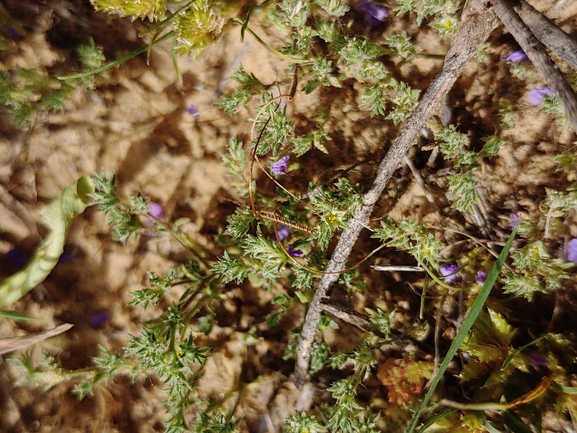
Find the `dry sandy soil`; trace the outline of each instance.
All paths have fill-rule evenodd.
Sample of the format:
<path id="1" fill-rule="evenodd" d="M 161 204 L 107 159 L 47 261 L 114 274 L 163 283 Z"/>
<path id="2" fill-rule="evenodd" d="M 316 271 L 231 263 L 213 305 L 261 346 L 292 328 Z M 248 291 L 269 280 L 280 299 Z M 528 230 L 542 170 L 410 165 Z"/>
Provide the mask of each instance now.
<path id="1" fill-rule="evenodd" d="M 235 86 L 228 76 L 241 64 L 265 83 L 279 82 L 288 88 L 285 65 L 249 37 L 241 44 L 237 27 L 197 59 L 177 58 L 181 77 L 177 77 L 167 45 L 154 47 L 148 65 L 144 54 L 99 78 L 95 90 L 77 91 L 61 114 L 39 112 L 30 129 L 20 130 L 11 125 L 8 113 L 0 112 L 0 279 L 16 270 L 5 254 L 15 247 L 28 254 L 36 248 L 44 232 L 38 211 L 78 177 L 99 171 L 116 173 L 120 194 L 141 192 L 162 205 L 168 219 L 190 218 L 184 229 L 208 249 L 238 200 L 220 160 L 228 140 L 236 134 L 247 141 L 254 112 L 250 107 L 229 118 L 213 104 Z M 169 238 L 131 240 L 126 247 L 112 241 L 104 215 L 90 208 L 74 222 L 66 245 L 70 260 L 59 263 L 47 280 L 10 309 L 42 319 L 28 324 L 0 319 L 0 336 L 19 335 L 51 328 L 63 322 L 75 324 L 69 332 L 44 344 L 43 348 L 57 355 L 66 369 L 87 368 L 101 345 L 115 352 L 121 349 L 130 334 L 137 334 L 145 321 L 158 316 L 159 311 L 126 307 L 131 292 L 147 284 L 147 271 L 161 273 L 189 258 L 187 250 Z M 484 163 L 483 195 L 488 223 L 505 234 L 511 212 L 536 219 L 547 188 L 564 189 L 570 181 L 556 171 L 551 158 L 572 146 L 575 135 L 527 102 L 529 87 L 545 83 L 537 74 L 530 85 L 514 78 L 500 57 L 518 49 L 512 37 L 500 28 L 490 37 L 489 62 L 472 61 L 445 103 L 452 121 L 473 140 L 499 132 L 496 106 L 506 98 L 516 105 L 515 128 L 501 133 L 507 142 L 497 158 Z M 265 431 L 262 423 L 271 407 L 274 394 L 292 371 L 292 363 L 280 359 L 295 320 L 283 322 L 280 329 L 268 331 L 264 325 L 272 294 L 245 286 L 226 303 L 214 334 L 215 354 L 208 366 L 201 391 L 217 401 L 241 383 L 245 385 L 238 414 L 246 417 L 239 427 L 244 431 Z M 163 412 L 157 379 L 151 378 L 133 384 L 119 378 L 80 403 L 70 392 L 70 381 L 57 382 L 49 389 L 32 389 L 19 385 L 5 355 L 0 368 L 0 432 L 108 431 L 129 432 L 162 431 Z M 37 68 L 58 71 L 74 69 L 74 50 L 91 35 L 110 58 L 141 46 L 136 31 L 143 25 L 93 12 L 87 0 L 42 2 L 5 2 L 14 23 L 21 23 L 22 34 L 15 49 L 0 62 L 0 69 Z M 286 180 L 286 187 L 303 190 L 308 182 L 322 183 L 342 174 L 365 188 L 399 128 L 360 109 L 358 89 L 346 82 L 342 89 L 322 89 L 309 95 L 298 91 L 288 114 L 305 131 L 311 114 L 328 107 L 333 121 L 328 156 L 313 150 L 299 161 L 304 169 Z M 406 166 L 397 171 L 370 224 L 376 225 L 383 215 L 412 217 L 421 222 L 455 221 L 476 235 L 483 236 L 478 226 L 449 210 L 442 158 L 426 165 L 432 151 L 415 147 L 410 154 L 436 201 L 438 212 L 432 208 Z M 358 308 L 383 298 L 400 312 L 399 320 L 412 320 L 417 316 L 420 297 L 410 290 L 404 275 L 383 276 L 369 268 L 370 263 L 405 263 L 409 258 L 383 251 L 360 269 L 367 286 L 365 294 L 333 293 L 337 300 Z M 383 34 L 404 30 L 413 36 L 420 51 L 443 54 L 451 41 L 438 41 L 435 31 L 418 29 L 405 18 L 392 16 L 382 28 L 363 30 L 361 14 L 352 10 L 350 18 L 361 33 L 378 42 Z M 570 1 L 534 0 L 533 4 L 571 34 L 577 35 L 577 5 Z M 439 59 L 420 59 L 401 67 L 397 73 L 417 89 L 425 89 L 443 64 Z M 534 316 L 531 323 L 515 314 L 510 317 L 516 325 L 530 328 L 570 326 L 576 324 L 564 316 L 551 325 L 552 300 L 544 298 L 539 311 L 521 299 L 518 306 Z M 363 334 L 342 322 L 341 330 L 326 334 L 331 348 L 351 347 Z M 90 317 L 100 311 L 107 311 L 111 318 L 101 329 L 90 326 Z M 272 46 L 279 45 L 279 36 L 269 27 L 254 27 Z M 255 325 L 259 344 L 247 348 L 242 342 L 242 334 Z M 354 254 L 360 258 L 378 244 L 365 235 Z M 458 251 L 463 238 L 448 232 L 444 240 Z M 336 376 L 329 371 L 316 380 L 320 390 Z M 570 281 L 564 293 L 569 303 L 576 300 Z M 567 227 L 568 237 L 577 237 L 577 224 Z M 383 392 L 383 386 L 373 381 L 369 392 Z M 191 103 L 199 109 L 197 117 L 186 111 Z M 298 308 L 291 314 L 302 317 Z"/>

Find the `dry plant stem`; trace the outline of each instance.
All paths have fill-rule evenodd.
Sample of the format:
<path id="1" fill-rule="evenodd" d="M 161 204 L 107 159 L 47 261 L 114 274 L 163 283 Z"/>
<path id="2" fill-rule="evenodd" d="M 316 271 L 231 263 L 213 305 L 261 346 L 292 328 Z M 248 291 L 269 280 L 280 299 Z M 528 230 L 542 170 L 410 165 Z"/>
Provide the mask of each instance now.
<path id="1" fill-rule="evenodd" d="M 437 307 L 437 315 L 435 323 L 434 338 L 434 363 L 433 372 L 431 378 L 425 386 L 425 390 L 429 388 L 435 376 L 437 375 L 441 361 L 440 351 L 439 344 L 441 333 L 441 322 L 443 317 L 443 313 L 442 308 L 445 302 L 448 293 L 444 293 L 439 300 L 439 303 Z"/>
<path id="2" fill-rule="evenodd" d="M 360 329 L 367 332 L 372 332 L 384 339 L 388 338 L 386 335 L 375 329 L 371 325 L 369 318 L 347 307 L 327 302 L 326 300 L 321 302 L 320 307 L 321 309 L 335 317 Z"/>
<path id="3" fill-rule="evenodd" d="M 404 161 L 407 165 L 411 171 L 415 179 L 421 188 L 427 200 L 432 207 L 435 212 L 435 216 L 440 224 L 440 219 L 438 213 L 438 208 L 435 202 L 433 195 L 431 194 L 426 186 L 425 182 L 420 173 L 416 168 L 412 161 L 409 157 L 405 155 L 404 157 Z"/>
<path id="4" fill-rule="evenodd" d="M 469 0 L 463 14 L 463 21 L 446 57 L 443 69 L 424 94 L 418 106 L 409 117 L 378 169 L 372 185 L 364 196 L 363 205 L 348 223 L 350 228 L 343 232 L 335 248 L 332 258 L 309 306 L 298 347 L 296 364 L 293 379 L 299 387 L 307 381 L 312 346 L 321 316 L 321 301 L 325 298 L 330 287 L 338 278 L 338 272 L 342 271 L 362 228 L 364 227 L 377 201 L 389 180 L 408 150 L 415 142 L 423 127 L 435 108 L 443 99 L 464 69 L 470 59 L 496 26 L 495 16 L 477 0 Z"/>
<path id="5" fill-rule="evenodd" d="M 571 66 L 577 72 L 577 42 L 545 16 L 523 0 L 521 0 L 514 8 L 520 17 L 530 29 L 537 39 Z"/>
<path id="6" fill-rule="evenodd" d="M 577 131 L 577 98 L 570 85 L 546 52 L 544 47 L 531 32 L 529 28 L 521 19 L 514 9 L 513 3 L 509 0 L 494 0 L 492 9 L 512 35 L 540 73 L 545 79 L 553 91 L 555 96 L 560 100 L 574 130 Z"/>

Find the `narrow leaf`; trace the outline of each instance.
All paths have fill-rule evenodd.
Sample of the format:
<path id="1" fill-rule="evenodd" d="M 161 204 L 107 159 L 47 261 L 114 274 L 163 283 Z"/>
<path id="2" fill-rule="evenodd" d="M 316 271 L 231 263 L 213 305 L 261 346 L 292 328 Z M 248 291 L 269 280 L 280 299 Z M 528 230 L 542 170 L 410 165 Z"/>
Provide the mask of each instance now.
<path id="1" fill-rule="evenodd" d="M 405 433 L 412 433 L 416 426 L 422 413 L 431 399 L 436 388 L 453 358 L 475 322 L 477 317 L 481 311 L 489 295 L 509 252 L 517 231 L 517 227 L 515 227 L 507 242 L 486 280 L 482 288 L 474 302 L 463 324 L 450 347 L 428 391 L 414 415 Z"/>

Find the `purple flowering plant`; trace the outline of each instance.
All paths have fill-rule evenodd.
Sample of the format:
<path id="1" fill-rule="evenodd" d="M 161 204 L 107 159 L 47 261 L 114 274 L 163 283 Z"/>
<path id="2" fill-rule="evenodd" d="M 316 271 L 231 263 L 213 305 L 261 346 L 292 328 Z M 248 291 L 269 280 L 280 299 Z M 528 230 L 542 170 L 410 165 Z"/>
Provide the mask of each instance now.
<path id="1" fill-rule="evenodd" d="M 370 27 L 374 27 L 382 24 L 389 15 L 388 9 L 387 8 L 369 0 L 362 0 L 358 3 L 357 8 L 364 13 L 364 24 Z"/>
<path id="2" fill-rule="evenodd" d="M 277 175 L 285 175 L 288 167 L 288 163 L 291 156 L 287 155 L 283 157 L 272 163 L 270 166 L 272 172 Z"/>
<path id="3" fill-rule="evenodd" d="M 32 254 L 17 247 L 10 249 L 6 254 L 6 258 L 7 264 L 17 270 L 24 268 L 31 258 Z"/>
<path id="4" fill-rule="evenodd" d="M 148 202 L 148 211 L 149 215 L 155 218 L 160 219 L 164 218 L 164 211 L 162 207 L 159 203 L 153 201 L 149 201 L 151 202 Z M 146 217 L 145 221 L 144 222 L 147 227 L 152 227 L 154 226 L 154 222 L 152 218 Z"/>
<path id="5" fill-rule="evenodd" d="M 194 118 L 198 118 L 200 115 L 199 111 L 196 105 L 192 104 L 187 106 L 187 110 L 188 114 L 192 115 Z"/>
<path id="6" fill-rule="evenodd" d="M 553 96 L 553 91 L 548 87 L 535 87 L 530 90 L 528 96 L 528 100 L 531 105 L 538 105 L 542 104 L 547 96 Z"/>
<path id="7" fill-rule="evenodd" d="M 89 323 L 92 328 L 99 329 L 104 328 L 109 321 L 110 319 L 110 314 L 108 310 L 99 310 L 91 315 L 89 319 Z"/>
<path id="8" fill-rule="evenodd" d="M 280 241 L 282 241 L 286 239 L 290 236 L 292 229 L 291 227 L 285 226 L 281 226 L 281 227 L 277 229 L 277 236 Z"/>
<path id="9" fill-rule="evenodd" d="M 569 262 L 576 263 L 577 265 L 577 238 L 573 238 L 567 242 L 567 246 L 566 259 Z"/>
<path id="10" fill-rule="evenodd" d="M 526 54 L 521 50 L 517 50 L 507 55 L 502 57 L 503 62 L 504 61 L 509 61 L 515 63 L 521 62 L 529 60 Z"/>
<path id="11" fill-rule="evenodd" d="M 287 247 L 287 251 L 291 257 L 299 257 L 303 255 L 304 254 L 302 250 L 296 248 L 291 244 L 290 243 Z"/>
<path id="12" fill-rule="evenodd" d="M 449 263 L 451 264 L 442 264 L 439 269 L 441 274 L 444 278 L 445 282 L 449 284 L 455 282 L 458 277 L 457 270 L 458 272 L 458 265 L 453 263 Z"/>
<path id="13" fill-rule="evenodd" d="M 246 147 L 254 145 L 259 156 L 265 158 L 282 153 L 268 166 L 275 176 L 286 175 L 291 156 L 284 154 L 289 151 L 298 157 L 308 152 L 329 152 L 323 143 L 334 137 L 331 122 L 318 115 L 318 129 L 304 136 L 286 95 L 310 94 L 318 86 L 331 86 L 336 94 L 342 80 L 356 80 L 360 96 L 373 113 L 397 124 L 413 111 L 419 100 L 419 93 L 407 83 L 391 79 L 388 62 L 381 61 L 386 51 L 382 41 L 365 36 L 343 33 L 338 21 L 347 11 L 346 2 L 340 0 L 315 2 L 323 6 L 311 8 L 309 2 L 286 2 L 276 13 L 294 34 L 290 45 L 275 53 L 286 59 L 300 61 L 310 59 L 311 33 L 323 40 L 323 49 L 316 52 L 312 71 L 307 67 L 289 70 L 289 78 L 294 76 L 294 91 L 285 91 L 286 77 L 279 78 L 278 93 L 287 92 L 277 97 L 272 85 L 260 82 L 260 71 L 246 72 L 242 68 L 231 77 L 240 85 L 239 90 L 223 98 L 221 107 L 230 115 L 243 107 L 253 110 L 260 98 L 260 109 L 254 120 L 257 143 L 242 143 L 238 137 L 229 144 L 227 157 L 238 162 L 236 171 L 228 170 L 241 181 L 231 183 L 241 201 L 247 198 L 246 185 L 256 184 L 250 205 L 241 206 L 227 218 L 227 229 L 218 232 L 219 240 L 228 236 L 220 251 L 210 251 L 207 255 L 200 254 L 186 242 L 182 242 L 196 259 L 183 266 L 172 268 L 165 278 L 151 273 L 149 286 L 136 292 L 134 304 L 164 306 L 160 302 L 166 292 L 177 284 L 193 287 L 196 295 L 206 289 L 211 293 L 200 301 L 186 292 L 181 301 L 171 305 L 164 318 L 170 318 L 162 332 L 151 326 L 132 339 L 126 353 L 137 355 L 161 376 L 191 363 L 202 366 L 209 356 L 210 349 L 195 346 L 197 332 L 208 330 L 222 298 L 218 291 L 232 286 L 250 290 L 266 286 L 269 290 L 281 291 L 288 303 L 293 301 L 295 289 L 313 292 L 312 278 L 302 277 L 309 270 L 292 268 L 285 255 L 300 257 L 311 248 L 323 264 L 336 230 L 348 229 L 347 223 L 363 204 L 362 195 L 344 177 L 329 185 L 308 192 L 303 200 L 300 195 L 292 202 L 283 193 L 261 190 L 253 174 L 247 175 Z M 455 262 L 443 264 L 441 235 L 417 226 L 411 215 L 396 224 L 387 222 L 375 232 L 377 238 L 394 242 L 391 246 L 408 251 L 421 266 L 435 276 L 437 270 L 447 284 L 463 280 L 457 261 L 464 262 L 464 258 L 454 258 Z M 449 178 L 449 197 L 454 199 L 454 209 L 467 212 L 477 200 L 475 181 L 483 175 L 478 168 L 484 163 L 472 149 L 464 125 L 461 133 L 454 128 L 439 139 L 444 157 L 458 174 Z M 261 234 L 266 211 L 285 206 L 290 208 L 287 215 L 298 215 L 297 221 L 310 221 L 310 225 L 289 227 L 280 225 L 276 228 L 276 237 Z M 350 3 L 361 13 L 367 27 L 384 26 L 390 11 L 379 2 L 367 0 Z M 157 202 L 143 202 L 136 198 L 128 204 L 137 210 L 124 222 L 129 236 L 130 224 L 147 213 L 154 218 L 164 219 L 163 207 Z M 107 310 L 100 310 L 88 318 L 91 327 L 103 328 L 111 318 Z M 529 92 L 529 103 L 537 105 L 552 94 L 551 89 L 542 87 Z M 321 366 L 329 355 L 320 337 L 315 345 L 314 362 Z M 567 243 L 566 260 L 577 263 L 577 238 Z M 503 62 L 524 63 L 528 58 L 521 50 L 502 57 Z M 188 390 L 192 381 L 183 375 L 183 382 L 177 377 L 166 385 Z M 327 18 L 313 16 L 321 7 L 331 19 L 313 30 L 310 23 Z M 482 285 L 487 279 L 487 272 L 477 270 L 473 281 Z M 196 119 L 200 113 L 195 105 L 188 105 L 185 112 Z M 546 261 L 546 254 L 534 247 L 536 260 Z M 122 208 L 110 219 L 115 223 L 125 217 Z M 507 263 L 511 268 L 523 262 L 518 255 Z M 455 12 L 439 7 L 435 14 L 441 16 Z M 517 226 L 518 215 L 512 213 L 510 227 Z M 530 285 L 532 275 L 526 274 L 521 282 Z M 422 9 L 426 11 L 432 1 L 423 0 Z M 250 29 L 247 16 L 242 31 Z M 336 426 L 336 416 L 328 421 L 329 425 Z M 351 420 L 359 419 L 358 414 L 350 412 Z M 277 240 L 287 244 L 282 252 Z M 286 189 L 298 188 L 287 181 Z M 446 29 L 452 27 L 454 21 L 447 21 Z M 526 269 L 537 269 L 534 261 Z M 382 101 L 394 102 L 385 108 Z M 207 316 L 194 317 L 200 311 Z M 166 335 L 172 335 L 172 341 L 166 341 Z M 559 281 L 565 277 L 558 272 Z M 152 218 L 146 224 L 154 225 Z M 361 384 L 353 382 L 355 389 Z M 338 383 L 331 388 L 338 390 Z"/>
<path id="14" fill-rule="evenodd" d="M 479 284 L 483 284 L 486 281 L 487 277 L 487 273 L 483 271 L 477 271 L 475 275 L 475 282 Z"/>
<path id="15" fill-rule="evenodd" d="M 513 228 L 516 227 L 519 221 L 519 215 L 516 213 L 512 213 L 510 214 L 509 227 Z"/>

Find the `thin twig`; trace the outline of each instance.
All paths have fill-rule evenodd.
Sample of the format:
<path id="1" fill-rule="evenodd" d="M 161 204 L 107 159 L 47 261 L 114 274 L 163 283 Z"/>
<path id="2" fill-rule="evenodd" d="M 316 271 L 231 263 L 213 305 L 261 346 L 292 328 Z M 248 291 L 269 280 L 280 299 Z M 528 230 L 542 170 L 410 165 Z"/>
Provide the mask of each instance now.
<path id="1" fill-rule="evenodd" d="M 407 120 L 403 128 L 379 166 L 372 185 L 364 196 L 363 205 L 348 223 L 350 228 L 342 233 L 326 271 L 331 272 L 338 272 L 342 270 L 360 233 L 371 213 L 374 206 L 388 182 L 409 148 L 414 144 L 423 127 L 435 108 L 450 90 L 470 59 L 476 52 L 481 43 L 485 41 L 497 23 L 493 14 L 476 0 L 469 0 L 463 14 L 463 21 L 446 57 L 443 69 L 424 94 L 419 104 Z M 320 301 L 326 297 L 329 289 L 338 278 L 339 273 L 327 273 L 322 277 L 308 310 L 297 351 L 297 359 L 293 379 L 299 387 L 307 381 L 312 346 L 321 316 Z"/>
<path id="2" fill-rule="evenodd" d="M 423 268 L 418 266 L 388 265 L 374 265 L 370 266 L 376 271 L 393 272 L 426 272 Z"/>
<path id="3" fill-rule="evenodd" d="M 432 207 L 435 215 L 439 223 L 441 222 L 440 217 L 438 213 L 438 208 L 436 204 L 435 200 L 433 196 L 428 189 L 423 178 L 420 173 L 416 168 L 411 159 L 406 154 L 404 157 L 404 161 L 410 169 L 413 176 L 423 192 L 427 200 Z"/>
<path id="4" fill-rule="evenodd" d="M 448 293 L 444 293 L 439 300 L 439 303 L 437 309 L 437 315 L 435 323 L 434 338 L 434 363 L 433 372 L 431 378 L 425 386 L 425 389 L 428 389 L 438 372 L 441 361 L 440 350 L 439 345 L 441 333 L 441 325 L 443 314 L 443 307 Z"/>
<path id="5" fill-rule="evenodd" d="M 539 72 L 547 82 L 553 91 L 554 95 L 560 100 L 574 130 L 577 131 L 577 98 L 570 85 L 558 68 L 548 55 L 543 44 L 535 37 L 529 28 L 515 11 L 513 4 L 511 0 L 493 0 L 492 7 L 495 13 L 503 23 L 529 58 Z"/>
<path id="6" fill-rule="evenodd" d="M 367 332 L 371 332 L 386 340 L 388 337 L 378 330 L 371 326 L 369 317 L 359 313 L 349 308 L 329 302 L 325 298 L 320 305 L 321 309 L 335 317 L 360 329 Z"/>

